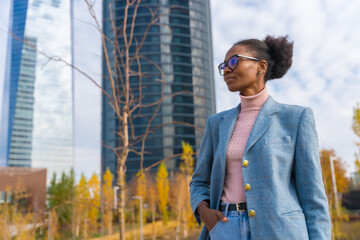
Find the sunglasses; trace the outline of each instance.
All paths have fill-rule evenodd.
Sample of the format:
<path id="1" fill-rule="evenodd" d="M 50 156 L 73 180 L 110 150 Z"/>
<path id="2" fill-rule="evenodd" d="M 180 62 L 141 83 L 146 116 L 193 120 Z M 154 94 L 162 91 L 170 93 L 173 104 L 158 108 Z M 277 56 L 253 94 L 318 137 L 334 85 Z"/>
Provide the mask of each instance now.
<path id="1" fill-rule="evenodd" d="M 240 60 L 245 60 L 260 61 L 259 59 L 252 57 L 237 54 L 232 56 L 227 60 L 229 61 L 225 61 L 218 66 L 218 69 L 221 76 L 225 75 L 224 74 L 225 68 L 228 67 L 231 71 L 235 70 L 238 65 L 239 61 L 239 58 L 243 58 Z"/>

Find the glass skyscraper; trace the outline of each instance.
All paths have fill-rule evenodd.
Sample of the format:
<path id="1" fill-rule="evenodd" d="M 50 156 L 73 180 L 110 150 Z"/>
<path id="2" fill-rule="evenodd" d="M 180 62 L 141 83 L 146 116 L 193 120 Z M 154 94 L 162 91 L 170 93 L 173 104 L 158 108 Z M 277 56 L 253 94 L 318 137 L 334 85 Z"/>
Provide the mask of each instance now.
<path id="1" fill-rule="evenodd" d="M 168 12 L 160 17 L 159 22 L 151 27 L 140 51 L 140 55 L 159 65 L 164 73 L 165 81 L 163 92 L 164 96 L 183 91 L 188 91 L 193 94 L 182 94 L 165 100 L 162 104 L 157 116 L 154 120 L 152 126 L 160 125 L 170 121 L 185 122 L 195 125 L 199 128 L 179 124 L 165 125 L 155 130 L 147 139 L 145 147 L 144 168 L 166 157 L 183 152 L 181 141 L 189 142 L 194 149 L 198 149 L 203 135 L 201 128 L 204 128 L 207 117 L 215 111 L 214 79 L 213 75 L 210 6 L 209 0 L 142 0 L 138 8 L 134 29 L 134 42 L 130 50 L 130 55 L 134 55 L 136 47 L 136 40 L 139 44 L 152 17 L 150 9 Z M 142 74 L 142 87 L 143 103 L 151 103 L 161 98 L 161 84 L 156 80 L 161 77 L 157 68 L 149 61 L 140 58 Z M 103 31 L 110 39 L 114 39 L 113 29 L 110 19 L 111 15 L 109 8 L 113 12 L 114 22 L 118 31 L 118 40 L 121 48 L 125 45 L 121 32 L 124 16 L 124 12 L 126 1 L 116 0 L 103 0 Z M 102 108 L 102 140 L 105 146 L 115 147 L 119 146 L 119 137 L 114 132 L 120 127 L 107 98 L 103 95 Z M 141 117 L 133 120 L 135 134 L 140 135 L 144 133 L 149 119 L 156 108 L 141 109 Z M 117 165 L 115 155 L 110 147 L 102 147 L 102 172 L 108 168 L 115 174 Z M 130 152 L 126 163 L 127 179 L 138 172 L 140 165 L 140 157 L 134 153 Z M 111 93 L 106 63 L 103 59 L 103 87 L 107 92 Z M 180 164 L 180 157 L 165 161 L 169 171 L 176 171 Z M 135 97 L 139 95 L 139 78 L 133 76 L 130 83 Z M 130 32 L 134 6 L 129 8 L 127 31 Z M 113 52 L 114 46 L 108 43 L 107 48 L 111 60 L 114 60 Z M 137 71 L 138 65 L 133 63 L 132 70 Z M 139 150 L 140 144 L 136 144 L 135 149 Z M 139 113 L 134 111 L 133 116 Z"/>
<path id="2" fill-rule="evenodd" d="M 51 178 L 55 171 L 59 177 L 63 170 L 67 172 L 74 166 L 73 95 L 73 70 L 60 61 L 51 61 L 37 50 L 42 52 L 52 57 L 57 56 L 72 64 L 72 5 L 71 0 L 11 0 L 10 31 L 8 43 L 2 112 L 1 113 L 0 146 L 0 166 L 11 166 L 47 168 L 47 179 Z"/>

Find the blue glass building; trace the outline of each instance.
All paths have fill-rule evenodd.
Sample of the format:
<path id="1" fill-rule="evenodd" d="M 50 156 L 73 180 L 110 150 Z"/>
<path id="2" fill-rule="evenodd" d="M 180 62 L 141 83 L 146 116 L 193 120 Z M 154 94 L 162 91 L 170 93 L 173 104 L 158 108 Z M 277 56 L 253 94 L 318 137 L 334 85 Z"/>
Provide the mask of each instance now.
<path id="1" fill-rule="evenodd" d="M 163 92 L 164 96 L 183 91 L 189 91 L 193 94 L 183 94 L 164 100 L 152 125 L 154 126 L 171 121 L 186 122 L 204 128 L 207 117 L 215 111 L 214 79 L 213 75 L 210 6 L 209 0 L 142 0 L 138 8 L 134 31 L 134 38 L 140 42 L 151 19 L 149 8 L 153 10 L 167 11 L 167 13 L 161 16 L 158 24 L 154 25 L 150 28 L 140 53 L 144 57 L 158 64 L 161 68 L 165 77 L 165 83 Z M 146 140 L 145 149 L 144 168 L 166 157 L 183 152 L 181 141 L 189 142 L 195 150 L 199 147 L 203 134 L 201 129 L 183 125 L 174 124 L 161 126 Z M 159 70 L 149 61 L 141 59 L 142 85 L 143 103 L 150 103 L 159 99 L 161 95 L 161 84 L 156 80 L 160 78 Z M 118 39 L 121 49 L 124 45 L 123 36 L 120 34 L 124 18 L 124 12 L 126 1 L 116 0 L 103 0 L 103 32 L 111 39 L 115 39 L 110 19 L 110 8 L 113 13 L 115 23 L 118 30 Z M 121 145 L 115 131 L 120 127 L 107 98 L 103 95 L 102 104 L 102 140 L 104 145 L 114 147 Z M 113 150 L 107 147 L 102 147 L 102 172 L 109 168 L 112 173 L 116 173 L 117 163 Z M 147 123 L 155 108 L 142 109 L 140 117 L 133 120 L 135 134 L 139 135 L 145 132 Z M 130 153 L 126 163 L 127 179 L 138 172 L 140 165 L 140 157 L 134 153 Z M 103 87 L 107 92 L 111 92 L 106 64 L 103 59 Z M 179 168 L 180 157 L 166 161 L 168 170 L 175 171 Z M 131 77 L 131 86 L 135 97 L 139 95 L 139 78 Z M 134 7 L 130 7 L 129 12 L 127 30 L 129 34 Z M 114 60 L 113 52 L 114 46 L 108 43 L 107 48 L 111 60 Z M 130 55 L 135 54 L 135 42 L 130 49 Z M 136 71 L 139 66 L 133 63 L 132 70 Z M 139 144 L 134 147 L 139 150 Z"/>
<path id="2" fill-rule="evenodd" d="M 72 5 L 71 0 L 13 0 L 11 4 L 10 23 L 11 30 L 13 34 L 9 34 L 2 110 L 1 114 L 0 145 L 0 166 L 32 167 L 47 168 L 48 179 L 52 177 L 53 171 L 59 175 L 64 171 L 68 171 L 74 166 L 73 101 L 73 73 L 71 68 L 60 62 L 50 61 L 43 55 L 38 53 L 35 48 L 51 56 L 59 56 L 69 63 L 72 63 Z"/>

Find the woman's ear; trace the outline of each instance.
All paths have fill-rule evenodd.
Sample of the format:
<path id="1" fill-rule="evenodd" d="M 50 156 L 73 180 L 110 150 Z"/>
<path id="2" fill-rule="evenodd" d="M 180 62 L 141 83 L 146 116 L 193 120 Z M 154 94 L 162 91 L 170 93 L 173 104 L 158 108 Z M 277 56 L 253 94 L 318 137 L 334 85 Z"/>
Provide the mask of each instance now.
<path id="1" fill-rule="evenodd" d="M 264 76 L 267 70 L 267 62 L 264 60 L 262 60 L 258 62 L 258 74 L 263 74 Z"/>

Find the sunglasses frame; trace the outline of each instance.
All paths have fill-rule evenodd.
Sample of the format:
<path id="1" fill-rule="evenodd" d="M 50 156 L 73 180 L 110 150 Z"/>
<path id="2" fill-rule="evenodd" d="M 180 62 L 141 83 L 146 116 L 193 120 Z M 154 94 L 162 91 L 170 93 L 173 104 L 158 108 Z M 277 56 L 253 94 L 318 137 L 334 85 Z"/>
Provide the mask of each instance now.
<path id="1" fill-rule="evenodd" d="M 222 76 L 224 76 L 224 71 L 226 67 L 233 71 L 237 68 L 239 61 L 238 57 L 245 58 L 242 60 L 248 60 L 257 61 L 261 61 L 257 58 L 251 57 L 243 55 L 237 54 L 233 55 L 228 59 L 228 61 L 223 61 L 225 62 L 220 63 L 218 67 L 219 73 Z M 237 61 L 235 67 L 232 68 L 228 65 L 229 60 L 236 56 L 237 57 Z M 222 68 L 220 67 L 225 66 Z M 222 72 L 223 70 L 223 74 Z"/>

